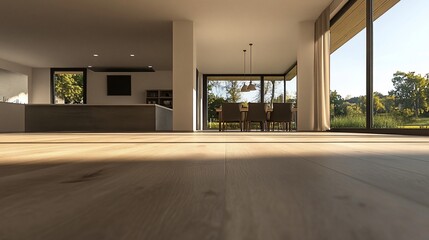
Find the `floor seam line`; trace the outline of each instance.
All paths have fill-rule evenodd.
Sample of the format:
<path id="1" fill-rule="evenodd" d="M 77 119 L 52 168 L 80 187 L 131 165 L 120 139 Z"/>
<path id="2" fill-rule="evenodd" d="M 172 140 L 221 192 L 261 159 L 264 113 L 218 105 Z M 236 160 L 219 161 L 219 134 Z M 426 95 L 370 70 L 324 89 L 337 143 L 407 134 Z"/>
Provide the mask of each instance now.
<path id="1" fill-rule="evenodd" d="M 378 186 L 371 183 L 345 173 L 320 164 L 311 160 L 309 160 L 304 157 L 303 159 L 308 162 L 314 164 L 332 171 L 337 173 L 348 177 L 352 179 L 361 183 L 363 183 L 379 190 L 383 192 L 388 193 L 392 195 L 396 196 L 424 207 L 429 208 L 429 205 L 415 200 L 407 197 L 403 195 L 395 193 Z"/>

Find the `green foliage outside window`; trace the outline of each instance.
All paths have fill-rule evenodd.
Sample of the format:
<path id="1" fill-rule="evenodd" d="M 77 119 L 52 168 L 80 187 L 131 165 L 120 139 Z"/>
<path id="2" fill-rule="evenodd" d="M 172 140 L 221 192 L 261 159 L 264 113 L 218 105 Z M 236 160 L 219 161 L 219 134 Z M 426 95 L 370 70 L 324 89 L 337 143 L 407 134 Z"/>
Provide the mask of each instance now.
<path id="1" fill-rule="evenodd" d="M 55 96 L 58 98 L 63 99 L 65 104 L 83 104 L 83 74 L 75 74 L 65 73 L 63 74 L 55 74 L 54 78 L 55 86 Z"/>
<path id="2" fill-rule="evenodd" d="M 392 82 L 394 89 L 388 92 L 388 95 L 384 95 L 375 91 L 373 96 L 374 128 L 392 128 L 413 126 L 416 124 L 421 127 L 429 121 L 424 121 L 429 115 L 429 74 L 423 76 L 414 72 L 407 73 L 399 71 L 393 74 Z M 362 96 L 345 99 L 334 90 L 330 92 L 331 118 L 331 128 L 365 128 L 366 118 L 365 119 L 366 109 L 366 96 Z"/>

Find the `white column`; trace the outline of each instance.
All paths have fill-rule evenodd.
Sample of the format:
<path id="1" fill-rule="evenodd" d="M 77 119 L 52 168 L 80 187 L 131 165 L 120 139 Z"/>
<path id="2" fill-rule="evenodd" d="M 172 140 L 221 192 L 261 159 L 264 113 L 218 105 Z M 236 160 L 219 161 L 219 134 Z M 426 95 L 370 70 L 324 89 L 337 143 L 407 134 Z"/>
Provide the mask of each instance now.
<path id="1" fill-rule="evenodd" d="M 193 21 L 174 21 L 173 24 L 173 131 L 196 131 L 196 48 L 194 26 Z"/>
<path id="2" fill-rule="evenodd" d="M 298 90 L 297 95 L 298 110 L 297 123 L 298 131 L 314 131 L 314 99 L 315 95 L 314 82 L 314 41 L 315 21 L 306 21 L 299 24 L 299 36 L 297 56 L 298 73 L 297 76 L 297 85 Z"/>

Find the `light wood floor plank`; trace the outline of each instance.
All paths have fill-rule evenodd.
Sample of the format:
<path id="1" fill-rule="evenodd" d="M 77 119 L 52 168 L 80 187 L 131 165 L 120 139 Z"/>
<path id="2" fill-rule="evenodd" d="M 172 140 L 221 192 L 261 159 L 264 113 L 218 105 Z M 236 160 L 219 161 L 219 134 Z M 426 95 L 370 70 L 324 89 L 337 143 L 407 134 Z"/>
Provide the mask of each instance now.
<path id="1" fill-rule="evenodd" d="M 362 153 L 358 155 L 341 153 L 337 153 L 337 149 L 347 147 L 343 145 L 323 146 L 314 146 L 313 150 L 318 153 L 318 158 L 309 158 L 312 162 L 347 175 L 354 178 L 406 198 L 429 207 L 429 177 L 427 173 L 423 173 L 425 169 L 429 169 L 427 165 L 422 168 L 422 174 L 414 171 L 404 170 L 403 165 L 416 163 L 405 158 L 401 161 L 402 168 L 394 167 L 387 162 L 391 161 L 389 154 L 382 156 L 382 163 L 380 163 L 380 156 L 374 155 L 367 153 Z M 391 152 L 400 147 L 396 144 L 393 144 Z M 407 148 L 407 146 L 402 146 L 402 148 Z M 388 151 L 389 149 L 384 149 Z"/>
<path id="2" fill-rule="evenodd" d="M 128 148 L 124 146 L 106 146 L 108 153 L 98 152 L 100 159 L 109 158 L 105 161 L 97 160 L 89 162 L 74 159 L 75 155 L 67 153 L 61 160 L 74 162 L 51 168 L 41 169 L 30 173 L 10 176 L 1 180 L 0 187 L 2 197 L 0 201 L 0 227 L 0 235 L 13 239 L 186 239 L 211 239 L 219 235 L 223 217 L 224 191 L 224 167 L 223 154 L 218 154 L 218 148 L 222 149 L 222 145 L 206 146 L 203 153 L 199 152 L 196 144 L 188 146 L 181 152 L 175 152 L 174 146 L 168 144 L 162 146 L 134 147 Z M 187 159 L 188 154 L 199 158 Z M 221 160 L 210 160 L 214 158 Z"/>
<path id="3" fill-rule="evenodd" d="M 269 146 L 262 144 L 257 145 L 233 147 L 228 148 L 226 204 L 228 214 L 230 218 L 227 224 L 226 239 L 425 239 L 429 233 L 428 222 L 429 212 L 428 208 L 386 192 L 381 191 L 377 188 L 307 161 L 308 157 L 301 157 L 308 152 L 308 148 L 294 146 L 286 147 L 278 146 L 269 148 L 274 152 L 281 150 L 290 153 L 284 156 L 270 157 L 259 156 L 258 149 L 263 149 Z"/>
<path id="4" fill-rule="evenodd" d="M 337 133 L 269 133 L 211 132 L 207 133 L 96 133 L 0 134 L 0 239 L 211 239 L 222 240 L 253 239 L 301 239 L 305 240 L 334 239 L 348 240 L 363 239 L 411 239 L 415 240 L 426 239 L 429 234 L 428 137 Z"/>

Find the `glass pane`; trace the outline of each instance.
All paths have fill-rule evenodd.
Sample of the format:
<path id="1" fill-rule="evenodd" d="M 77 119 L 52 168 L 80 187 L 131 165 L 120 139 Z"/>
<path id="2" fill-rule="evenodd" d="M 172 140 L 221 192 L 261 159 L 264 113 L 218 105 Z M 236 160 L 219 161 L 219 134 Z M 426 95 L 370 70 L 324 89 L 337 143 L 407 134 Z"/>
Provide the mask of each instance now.
<path id="1" fill-rule="evenodd" d="M 366 96 L 366 55 L 365 8 L 366 5 L 364 0 L 358 0 L 342 15 L 331 28 L 331 33 L 333 41 L 331 41 L 331 51 L 335 51 L 331 55 L 331 91 L 330 95 L 331 113 L 331 128 L 366 128 L 366 106 L 365 102 Z"/>
<path id="2" fill-rule="evenodd" d="M 414 129 L 427 128 L 429 124 L 429 81 L 428 77 L 429 69 L 429 47 L 428 43 L 429 35 L 429 29 L 427 25 L 429 18 L 427 11 L 429 7 L 429 1 L 419 1 L 403 0 L 398 2 L 394 1 L 386 1 L 375 0 L 374 5 L 374 47 L 374 128 L 405 128 Z"/>
<path id="3" fill-rule="evenodd" d="M 284 102 L 284 96 L 285 98 L 284 89 L 284 80 L 265 80 L 264 83 L 264 103 L 269 103 L 272 107 L 272 103 L 280 103 Z"/>
<path id="4" fill-rule="evenodd" d="M 83 104 L 84 98 L 84 84 L 83 79 L 84 77 L 82 72 L 58 72 L 54 74 L 54 84 L 55 104 Z"/>
<path id="5" fill-rule="evenodd" d="M 15 103 L 28 104 L 28 76 L 22 74 L 11 72 L 1 69 L 0 70 L 0 102 L 6 102 Z"/>
<path id="6" fill-rule="evenodd" d="M 261 102 L 261 82 L 259 78 L 253 78 L 252 82 L 255 86 L 256 90 L 245 92 L 240 91 L 244 85 L 249 86 L 251 80 L 235 80 L 238 78 L 234 78 L 234 80 L 212 80 L 208 79 L 207 86 L 207 96 L 208 100 L 207 113 L 208 113 L 207 120 L 208 121 L 207 125 L 209 129 L 218 129 L 219 123 L 218 114 L 215 109 L 218 108 L 225 102 L 236 103 Z M 236 128 L 239 129 L 238 123 Z"/>
<path id="7" fill-rule="evenodd" d="M 297 106 L 297 78 L 295 75 L 295 77 L 288 81 L 286 81 L 286 102 L 290 102 L 295 103 L 295 106 Z"/>

